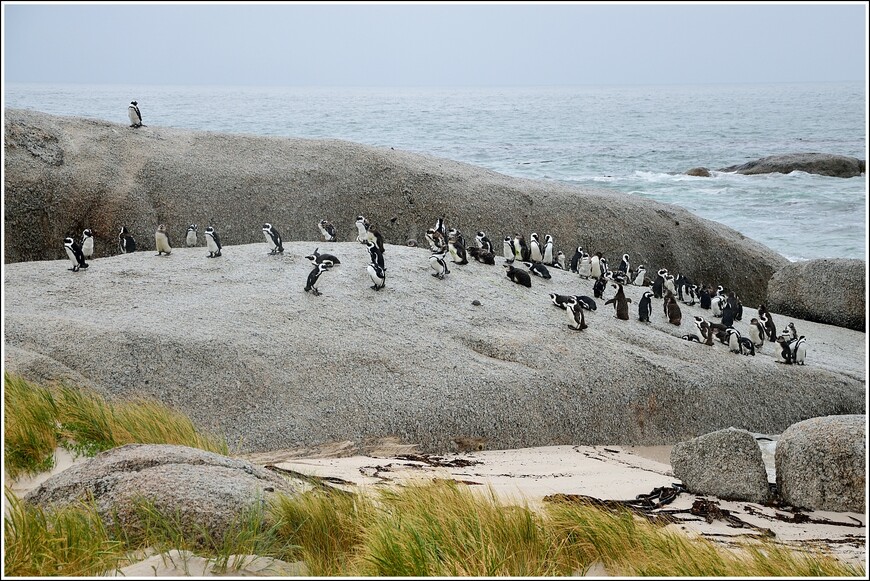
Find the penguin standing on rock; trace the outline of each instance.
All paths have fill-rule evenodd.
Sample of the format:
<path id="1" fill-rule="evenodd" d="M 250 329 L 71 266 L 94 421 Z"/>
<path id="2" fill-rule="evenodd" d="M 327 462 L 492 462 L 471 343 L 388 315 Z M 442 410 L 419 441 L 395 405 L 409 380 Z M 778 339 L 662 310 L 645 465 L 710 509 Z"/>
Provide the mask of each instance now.
<path id="1" fill-rule="evenodd" d="M 492 253 L 493 251 L 493 247 L 491 241 L 483 231 L 478 231 L 476 234 L 475 239 L 478 246 L 480 248 L 487 252 Z"/>
<path id="2" fill-rule="evenodd" d="M 503 240 L 503 255 L 505 259 L 506 263 L 513 263 L 516 257 L 516 252 L 514 246 L 513 239 L 509 236 L 505 236 Z"/>
<path id="3" fill-rule="evenodd" d="M 371 262 L 367 267 L 367 271 L 373 283 L 372 290 L 378 291 L 384 288 L 385 284 L 385 268 L 384 268 L 375 262 Z"/>
<path id="4" fill-rule="evenodd" d="M 71 237 L 66 237 L 64 240 L 64 244 L 65 250 L 69 259 L 72 264 L 72 268 L 68 269 L 69 271 L 77 272 L 81 269 L 86 269 L 89 267 L 82 253 L 80 245 Z"/>
<path id="5" fill-rule="evenodd" d="M 578 246 L 575 251 L 571 259 L 570 264 L 570 271 L 577 274 L 580 260 L 583 254 L 583 250 L 582 246 Z"/>
<path id="6" fill-rule="evenodd" d="M 649 323 L 652 310 L 651 300 L 653 296 L 652 292 L 646 290 L 643 294 L 638 307 L 638 321 Z"/>
<path id="7" fill-rule="evenodd" d="M 682 316 L 680 307 L 673 293 L 668 292 L 664 299 L 664 304 L 665 312 L 668 318 L 668 322 L 676 326 L 680 326 Z"/>
<path id="8" fill-rule="evenodd" d="M 621 320 L 629 320 L 629 313 L 628 304 L 632 299 L 625 296 L 623 285 L 615 282 L 612 286 L 618 290 L 615 296 L 605 302 L 605 306 L 609 304 L 614 304 L 617 318 Z"/>
<path id="9" fill-rule="evenodd" d="M 119 251 L 124 254 L 134 252 L 136 249 L 136 244 L 135 240 L 128 230 L 126 226 L 122 226 L 119 233 Z"/>
<path id="10" fill-rule="evenodd" d="M 655 298 L 663 298 L 663 289 L 665 278 L 667 274 L 667 269 L 661 268 L 657 273 L 655 279 L 652 284 L 652 291 Z"/>
<path id="11" fill-rule="evenodd" d="M 516 268 L 509 264 L 505 264 L 504 266 L 507 270 L 506 275 L 509 279 L 517 284 L 530 288 L 532 287 L 530 275 L 524 271 Z"/>
<path id="12" fill-rule="evenodd" d="M 138 128 L 143 126 L 141 113 L 138 107 L 138 102 L 133 100 L 128 107 L 128 116 L 131 123 L 130 127 L 134 128 Z"/>
<path id="13" fill-rule="evenodd" d="M 155 245 L 158 252 L 157 257 L 164 253 L 168 256 L 170 255 L 172 250 L 170 241 L 168 236 L 168 232 L 165 224 L 160 224 L 155 233 Z"/>
<path id="14" fill-rule="evenodd" d="M 307 277 L 307 282 L 304 288 L 304 292 L 310 292 L 318 297 L 321 293 L 315 286 L 321 274 L 332 267 L 332 262 L 327 260 L 316 264 L 315 264 L 312 270 Z"/>
<path id="15" fill-rule="evenodd" d="M 629 256 L 630 254 L 624 253 L 618 267 L 618 271 L 622 273 L 627 277 L 631 271 Z"/>
<path id="16" fill-rule="evenodd" d="M 768 342 L 775 342 L 777 337 L 776 326 L 773 321 L 772 315 L 769 312 L 764 304 L 762 304 L 757 308 L 759 322 L 760 321 L 764 326 Z"/>
<path id="17" fill-rule="evenodd" d="M 193 247 L 198 245 L 198 240 L 197 236 L 198 228 L 197 224 L 190 224 L 187 229 L 186 236 L 186 245 L 189 247 Z"/>
<path id="18" fill-rule="evenodd" d="M 793 350 L 793 363 L 800 365 L 805 365 L 806 349 L 806 340 L 805 336 L 800 336 L 797 340 Z"/>
<path id="19" fill-rule="evenodd" d="M 445 258 L 446 255 L 440 255 L 434 254 L 429 257 L 430 267 L 434 271 L 432 276 L 437 278 L 442 281 L 446 275 L 450 273 Z"/>
<path id="20" fill-rule="evenodd" d="M 749 327 L 749 337 L 756 349 L 760 348 L 763 346 L 765 338 L 765 330 L 763 326 L 757 318 L 752 318 Z"/>
<path id="21" fill-rule="evenodd" d="M 537 233 L 533 233 L 530 235 L 529 252 L 529 257 L 532 262 L 538 263 L 543 261 L 543 256 L 542 247 Z"/>
<path id="22" fill-rule="evenodd" d="M 543 258 L 542 262 L 546 265 L 551 266 L 555 266 L 554 251 L 554 237 L 548 234 L 545 237 L 543 248 Z"/>
<path id="23" fill-rule="evenodd" d="M 554 266 L 562 270 L 567 270 L 567 261 L 566 256 L 563 251 L 557 251 L 556 260 Z"/>
<path id="24" fill-rule="evenodd" d="M 464 240 L 459 232 L 451 230 L 451 233 L 448 238 L 448 250 L 454 263 L 461 265 L 468 264 L 466 249 L 464 244 Z"/>
<path id="25" fill-rule="evenodd" d="M 332 242 L 336 240 L 336 231 L 332 223 L 325 219 L 323 219 L 318 222 L 318 228 L 325 241 Z"/>
<path id="26" fill-rule="evenodd" d="M 644 265 L 640 264 L 637 269 L 633 275 L 632 280 L 632 284 L 636 286 L 644 286 L 645 280 L 645 275 L 646 269 Z"/>
<path id="27" fill-rule="evenodd" d="M 566 304 L 566 311 L 568 319 L 568 324 L 569 328 L 580 331 L 587 328 L 585 321 L 584 309 L 580 305 L 576 298 L 572 297 Z"/>
<path id="28" fill-rule="evenodd" d="M 222 246 L 218 232 L 210 225 L 205 231 L 207 246 L 209 253 L 207 257 L 211 258 L 222 256 L 221 252 Z"/>
<path id="29" fill-rule="evenodd" d="M 377 245 L 371 242 L 367 241 L 366 244 L 369 250 L 370 256 L 370 261 L 376 264 L 380 269 L 385 270 L 385 264 L 383 254 L 380 250 Z"/>
<path id="30" fill-rule="evenodd" d="M 265 223 L 262 228 L 267 244 L 269 244 L 271 248 L 269 255 L 273 255 L 284 252 L 282 241 L 282 237 L 278 230 L 270 223 Z"/>
<path id="31" fill-rule="evenodd" d="M 89 259 L 93 258 L 94 254 L 94 238 L 91 229 L 85 229 L 83 232 L 83 236 L 81 246 L 82 253 L 85 259 Z"/>

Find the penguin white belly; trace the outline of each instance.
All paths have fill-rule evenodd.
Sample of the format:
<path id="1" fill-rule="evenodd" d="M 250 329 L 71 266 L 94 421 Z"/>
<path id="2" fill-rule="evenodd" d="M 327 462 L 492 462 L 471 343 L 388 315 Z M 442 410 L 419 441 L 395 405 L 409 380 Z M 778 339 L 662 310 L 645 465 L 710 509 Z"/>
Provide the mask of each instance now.
<path id="1" fill-rule="evenodd" d="M 82 253 L 85 258 L 89 258 L 93 256 L 94 248 L 94 242 L 92 237 L 88 237 L 90 238 L 86 238 L 82 245 Z"/>
<path id="2" fill-rule="evenodd" d="M 170 253 L 172 249 L 171 248 L 168 239 L 165 235 L 158 233 L 155 237 L 156 248 L 158 252 Z"/>
<path id="3" fill-rule="evenodd" d="M 186 238 L 186 242 L 187 246 L 196 246 L 198 241 L 197 242 L 197 237 L 196 232 L 191 230 L 187 234 Z"/>
<path id="4" fill-rule="evenodd" d="M 72 265 L 75 269 L 79 267 L 79 262 L 71 248 L 65 248 L 65 249 L 69 259 L 71 261 Z"/>
<path id="5" fill-rule="evenodd" d="M 207 243 L 207 247 L 210 252 L 216 253 L 218 250 L 217 244 L 215 243 L 213 238 L 210 236 L 206 236 Z"/>

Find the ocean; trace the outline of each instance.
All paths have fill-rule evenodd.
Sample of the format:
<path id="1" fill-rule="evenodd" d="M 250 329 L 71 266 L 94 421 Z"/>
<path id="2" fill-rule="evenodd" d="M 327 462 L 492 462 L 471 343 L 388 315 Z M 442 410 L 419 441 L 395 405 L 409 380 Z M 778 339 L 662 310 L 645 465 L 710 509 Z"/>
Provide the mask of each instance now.
<path id="1" fill-rule="evenodd" d="M 128 102 L 137 99 L 145 125 L 234 133 L 303 138 L 329 138 L 394 148 L 466 162 L 507 175 L 612 190 L 681 206 L 701 217 L 722 223 L 794 260 L 825 258 L 867 258 L 867 178 L 830 178 L 801 172 L 749 176 L 712 171 L 711 178 L 686 176 L 685 171 L 698 166 L 714 170 L 771 155 L 807 152 L 838 154 L 867 159 L 867 94 L 864 82 L 843 83 L 784 84 L 443 88 L 236 87 L 4 84 L 4 107 L 31 109 L 57 115 L 85 117 L 126 124 Z"/>

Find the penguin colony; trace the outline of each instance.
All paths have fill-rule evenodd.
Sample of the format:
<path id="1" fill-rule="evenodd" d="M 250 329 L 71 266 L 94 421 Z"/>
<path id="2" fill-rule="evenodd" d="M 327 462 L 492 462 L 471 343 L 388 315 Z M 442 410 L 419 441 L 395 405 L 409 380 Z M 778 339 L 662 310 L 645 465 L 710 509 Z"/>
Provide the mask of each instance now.
<path id="1" fill-rule="evenodd" d="M 632 269 L 630 254 L 623 253 L 616 271 L 609 270 L 607 258 L 600 252 L 590 254 L 581 246 L 576 247 L 569 262 L 564 252 L 555 250 L 555 239 L 547 233 L 542 241 L 538 232 L 531 232 L 528 243 L 522 233 L 506 234 L 502 240 L 501 253 L 507 279 L 522 287 L 531 288 L 533 277 L 546 281 L 553 279 L 547 267 L 575 273 L 580 280 L 592 281 L 594 298 L 603 299 L 608 286 L 616 290 L 615 295 L 604 302 L 605 306 L 613 304 L 617 320 L 630 320 L 629 299 L 623 290 L 626 285 L 648 287 L 638 304 L 637 321 L 649 324 L 653 315 L 653 299 L 661 299 L 664 316 L 668 323 L 679 327 L 683 324 L 680 303 L 710 311 L 714 322 L 696 314 L 691 321 L 698 332 L 681 335 L 684 341 L 712 347 L 717 340 L 733 353 L 754 356 L 767 342 L 772 344 L 779 364 L 805 365 L 807 338 L 798 334 L 792 321 L 778 334 L 773 317 L 763 303 L 742 334 L 734 324 L 743 320 L 743 307 L 737 294 L 719 285 L 696 284 L 682 274 L 673 275 L 665 268 L 660 268 L 651 280 L 646 276 L 647 268 L 643 263 Z M 432 277 L 443 281 L 450 273 L 450 264 L 467 265 L 471 259 L 486 265 L 496 265 L 496 248 L 485 232 L 476 231 L 469 246 L 458 228 L 448 228 L 443 215 L 424 234 L 431 254 L 428 259 Z M 372 282 L 371 289 L 378 292 L 386 287 L 386 274 L 384 238 L 375 225 L 362 215 L 358 215 L 355 222 L 357 242 L 367 246 L 370 260 L 364 266 Z M 588 328 L 584 312 L 598 309 L 595 300 L 589 296 L 551 292 L 549 296 L 554 306 L 566 311 L 569 330 L 580 331 Z M 81 243 L 68 236 L 62 243 L 74 273 L 90 268 L 86 260 L 94 258 L 94 234 L 90 228 L 83 230 Z M 342 263 L 337 256 L 316 250 L 306 257 L 313 265 L 302 290 L 315 296 L 322 295 L 316 286 L 323 274 Z M 271 223 L 264 223 L 262 229 L 271 256 L 284 253 L 282 236 Z M 172 249 L 167 226 L 160 223 L 155 233 L 156 256 L 170 256 Z M 222 243 L 214 226 L 208 226 L 204 232 L 209 259 L 222 256 Z M 137 248 L 136 241 L 125 225 L 118 232 L 118 250 L 123 254 L 134 252 Z M 315 224 L 324 242 L 337 241 L 337 230 L 330 221 L 323 219 Z M 132 128 L 144 127 L 137 101 L 132 101 L 127 109 Z M 188 247 L 198 246 L 198 225 L 189 224 L 185 241 Z"/>

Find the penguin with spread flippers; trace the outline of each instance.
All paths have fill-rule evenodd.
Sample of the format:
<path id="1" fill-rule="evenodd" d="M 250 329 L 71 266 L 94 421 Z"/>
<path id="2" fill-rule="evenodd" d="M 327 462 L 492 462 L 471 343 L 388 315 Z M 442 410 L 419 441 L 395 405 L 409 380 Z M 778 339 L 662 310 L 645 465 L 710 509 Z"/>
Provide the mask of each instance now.
<path id="1" fill-rule="evenodd" d="M 614 304 L 617 318 L 621 320 L 629 320 L 629 312 L 628 303 L 632 302 L 631 298 L 625 296 L 623 285 L 615 282 L 612 286 L 618 290 L 615 296 L 605 302 L 605 306 L 609 304 Z"/>

